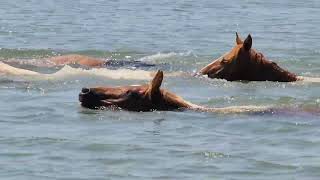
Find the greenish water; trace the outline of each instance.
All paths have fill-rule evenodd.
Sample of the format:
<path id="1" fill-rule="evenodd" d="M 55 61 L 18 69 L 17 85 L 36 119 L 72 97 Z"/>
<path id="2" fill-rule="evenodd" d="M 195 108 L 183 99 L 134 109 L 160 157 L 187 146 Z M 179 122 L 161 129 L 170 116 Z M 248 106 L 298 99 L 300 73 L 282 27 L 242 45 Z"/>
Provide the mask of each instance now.
<path id="1" fill-rule="evenodd" d="M 150 79 L 142 73 L 140 77 L 132 75 L 132 67 L 120 74 L 106 69 L 98 70 L 83 70 L 76 68 L 48 68 L 31 66 L 48 57 L 60 54 L 78 53 L 105 59 L 128 60 L 138 60 L 158 64 L 153 70 L 160 68 L 167 72 L 186 72 L 190 75 L 203 66 L 232 48 L 237 30 L 244 37 L 250 32 L 253 37 L 253 46 L 283 67 L 302 76 L 320 77 L 320 38 L 320 3 L 316 1 L 240 1 L 150 1 L 140 0 L 124 1 L 120 0 L 108 1 L 101 0 L 89 1 L 40 1 L 32 0 L 23 2 L 14 0 L 1 2 L 0 21 L 0 60 L 12 62 L 15 66 L 45 73 L 60 72 L 50 78 L 0 75 L 0 179 L 189 179 L 317 179 L 320 175 L 320 130 L 319 112 L 320 106 L 320 84 L 303 82 L 293 83 L 259 82 L 242 83 L 185 76 L 165 77 L 163 86 L 171 91 L 196 104 L 213 107 L 222 107 L 242 105 L 269 106 L 287 110 L 276 113 L 257 114 L 253 113 L 232 114 L 207 113 L 190 111 L 180 112 L 151 112 L 141 113 L 121 111 L 95 111 L 82 108 L 78 102 L 78 93 L 84 86 L 141 84 L 146 82 Z"/>

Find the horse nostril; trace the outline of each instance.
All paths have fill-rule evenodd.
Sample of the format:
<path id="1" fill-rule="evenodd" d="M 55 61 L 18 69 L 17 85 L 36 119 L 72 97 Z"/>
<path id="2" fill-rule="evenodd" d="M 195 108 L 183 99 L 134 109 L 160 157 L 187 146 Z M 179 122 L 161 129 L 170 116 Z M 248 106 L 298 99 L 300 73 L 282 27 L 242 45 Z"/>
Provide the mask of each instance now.
<path id="1" fill-rule="evenodd" d="M 90 91 L 90 89 L 88 88 L 82 88 L 82 91 L 81 92 L 85 94 L 89 93 Z"/>

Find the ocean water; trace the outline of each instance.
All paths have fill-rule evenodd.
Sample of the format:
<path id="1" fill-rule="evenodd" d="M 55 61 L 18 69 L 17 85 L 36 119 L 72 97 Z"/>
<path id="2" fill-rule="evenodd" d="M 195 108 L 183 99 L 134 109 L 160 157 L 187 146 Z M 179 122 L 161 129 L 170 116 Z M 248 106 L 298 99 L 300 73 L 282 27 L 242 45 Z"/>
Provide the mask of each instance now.
<path id="1" fill-rule="evenodd" d="M 253 38 L 253 47 L 260 51 L 283 67 L 301 76 L 320 77 L 320 1 L 274 0 L 265 1 L 251 0 L 242 1 L 230 0 L 221 1 L 205 0 L 194 1 L 188 0 L 167 1 L 141 0 L 96 0 L 66 1 L 32 0 L 24 1 L 13 0 L 0 2 L 0 59 L 18 67 L 49 74 L 32 76 L 0 74 L 0 179 L 12 180 L 29 179 L 78 179 L 263 179 L 320 179 L 320 118 L 320 83 L 312 82 L 281 83 L 273 82 L 255 82 L 243 83 L 192 77 L 194 72 L 231 49 L 234 44 L 236 30 L 244 39 L 250 32 Z M 80 107 L 78 100 L 78 94 L 82 88 L 100 85 L 122 85 L 147 83 L 150 79 L 149 71 L 155 71 L 158 67 L 166 72 L 163 87 L 196 104 L 211 107 L 222 107 L 248 105 L 257 106 L 268 106 L 285 110 L 274 113 L 217 113 L 188 111 L 180 112 L 137 112 L 98 110 L 90 110 Z M 82 54 L 105 59 L 124 60 L 136 60 L 157 64 L 155 68 L 140 70 L 128 67 L 119 70 L 97 69 L 82 69 L 78 67 L 36 67 L 47 57 L 71 53 Z"/>

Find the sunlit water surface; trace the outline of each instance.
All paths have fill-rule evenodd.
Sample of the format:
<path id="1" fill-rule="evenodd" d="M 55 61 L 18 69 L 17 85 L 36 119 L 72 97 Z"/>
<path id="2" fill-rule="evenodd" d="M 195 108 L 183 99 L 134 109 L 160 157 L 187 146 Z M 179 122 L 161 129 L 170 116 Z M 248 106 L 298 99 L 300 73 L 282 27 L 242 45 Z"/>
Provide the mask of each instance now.
<path id="1" fill-rule="evenodd" d="M 252 34 L 254 47 L 283 67 L 299 75 L 313 77 L 320 77 L 320 11 L 320 2 L 315 0 L 303 1 L 257 1 L 253 0 L 241 1 L 230 0 L 220 1 L 203 0 L 199 1 L 154 1 L 138 0 L 126 1 L 122 0 L 106 1 L 101 0 L 89 1 L 62 0 L 26 1 L 0 1 L 0 40 L 1 44 L 0 57 L 2 61 L 12 61 L 13 65 L 43 73 L 59 73 L 54 75 L 32 77 L 1 75 L 0 84 L 0 178 L 10 180 L 29 179 L 231 179 L 317 179 L 320 175 L 320 124 L 319 117 L 320 101 L 320 83 L 231 82 L 192 77 L 194 72 L 233 47 L 236 30 L 245 38 L 248 33 Z M 153 112 L 99 111 L 84 109 L 79 105 L 78 94 L 82 87 L 88 87 L 100 85 L 122 85 L 147 83 L 151 78 L 145 70 L 138 71 L 129 67 L 123 70 L 92 69 L 84 70 L 76 67 L 50 68 L 32 66 L 51 55 L 77 53 L 105 59 L 124 60 L 138 60 L 158 65 L 147 71 L 154 71 L 159 68 L 174 76 L 165 76 L 163 87 L 196 104 L 212 107 L 222 107 L 243 105 L 268 106 L 286 110 L 275 113 L 250 113 L 224 114 L 187 111 L 183 112 Z M 182 76 L 175 72 L 187 73 Z"/>

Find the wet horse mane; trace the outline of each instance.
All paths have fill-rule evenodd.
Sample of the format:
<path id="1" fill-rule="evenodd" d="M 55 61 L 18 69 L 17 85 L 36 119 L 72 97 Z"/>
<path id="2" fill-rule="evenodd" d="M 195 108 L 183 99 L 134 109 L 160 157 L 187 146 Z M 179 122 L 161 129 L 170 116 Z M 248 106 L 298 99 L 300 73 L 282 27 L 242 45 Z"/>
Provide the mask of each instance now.
<path id="1" fill-rule="evenodd" d="M 298 80 L 297 76 L 294 74 L 284 69 L 277 65 L 278 64 L 269 60 L 260 52 L 254 49 L 250 49 L 249 56 L 249 63 L 257 68 L 257 73 L 255 78 L 258 78 L 255 80 L 268 80 L 272 81 L 289 82 Z"/>

